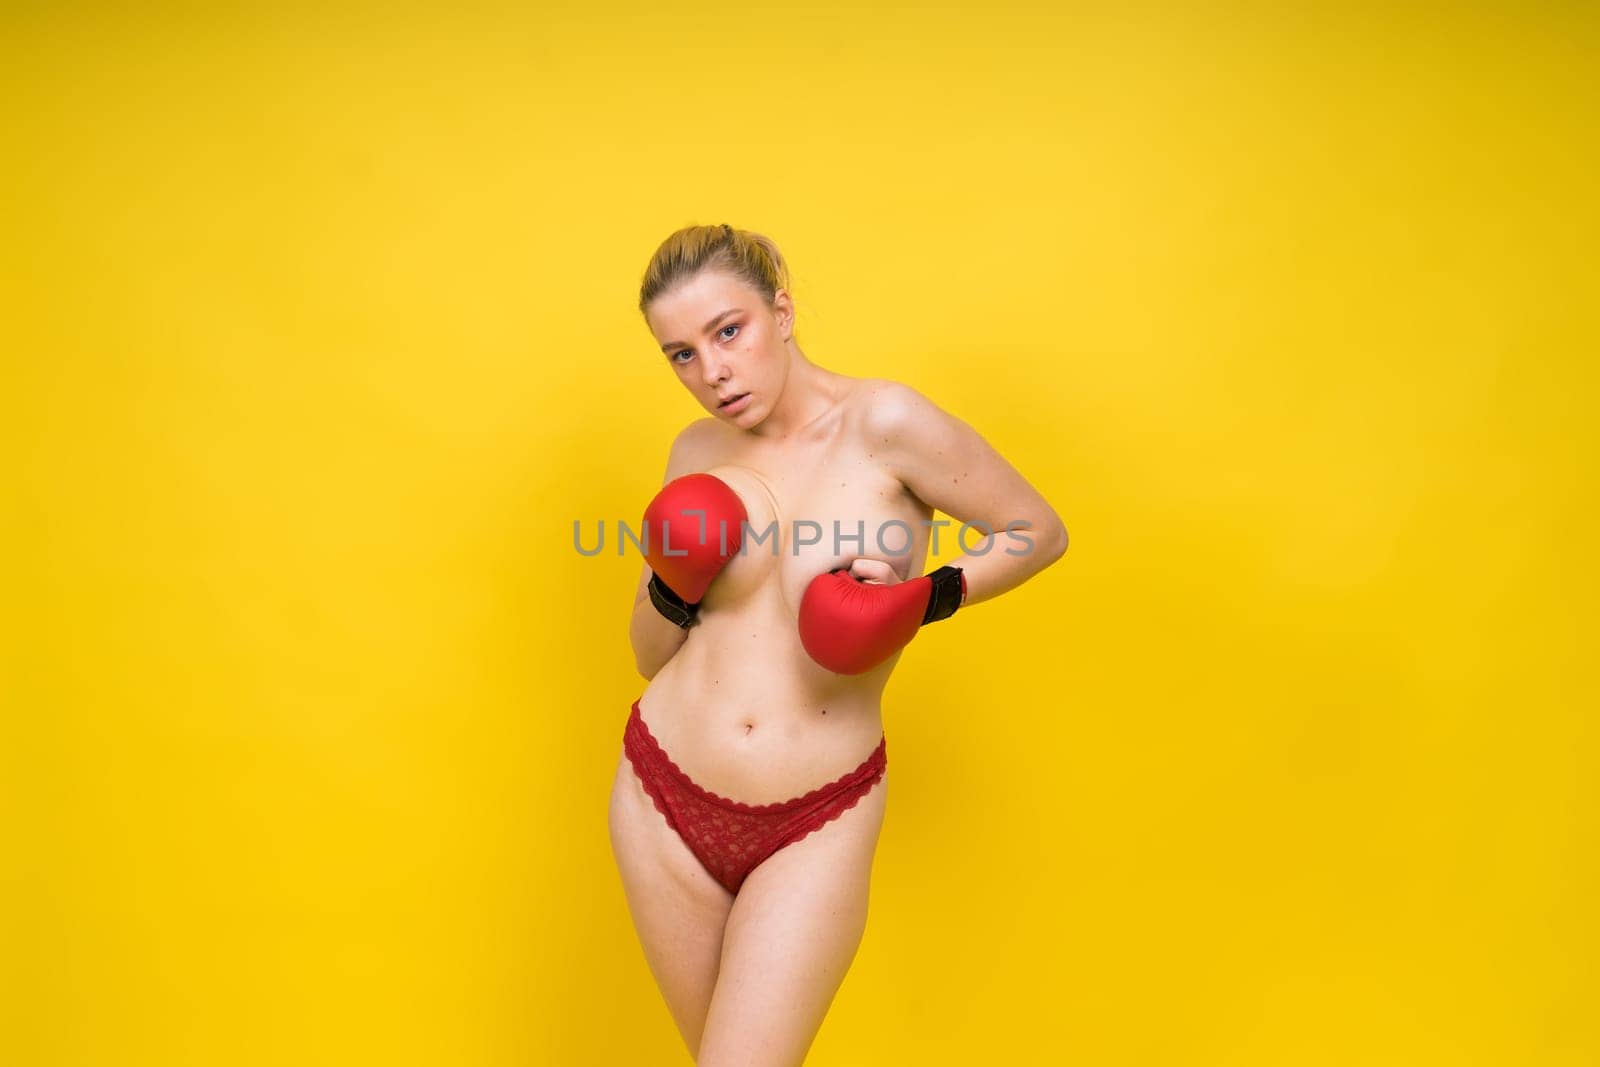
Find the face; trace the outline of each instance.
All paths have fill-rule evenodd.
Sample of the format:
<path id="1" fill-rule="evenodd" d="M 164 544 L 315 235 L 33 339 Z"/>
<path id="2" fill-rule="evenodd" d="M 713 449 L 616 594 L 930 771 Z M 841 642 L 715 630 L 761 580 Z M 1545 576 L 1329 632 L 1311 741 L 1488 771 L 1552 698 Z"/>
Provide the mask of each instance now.
<path id="1" fill-rule="evenodd" d="M 772 409 L 782 391 L 790 364 L 784 347 L 792 331 L 793 311 L 788 292 L 780 289 L 771 308 L 761 294 L 741 280 L 721 271 L 707 270 L 655 299 L 648 307 L 646 319 L 672 370 L 706 411 L 744 430 L 759 424 Z"/>

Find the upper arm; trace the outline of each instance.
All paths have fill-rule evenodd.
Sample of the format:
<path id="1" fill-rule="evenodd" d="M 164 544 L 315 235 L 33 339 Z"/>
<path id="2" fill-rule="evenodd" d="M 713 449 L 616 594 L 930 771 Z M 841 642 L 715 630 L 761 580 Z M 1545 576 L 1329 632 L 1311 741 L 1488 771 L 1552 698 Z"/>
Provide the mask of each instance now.
<path id="1" fill-rule="evenodd" d="M 973 523 L 980 531 L 1002 533 L 1008 528 L 1028 530 L 1038 550 L 1065 549 L 1066 530 L 1058 514 L 1033 486 L 972 427 L 908 385 L 886 381 L 873 385 L 864 424 L 871 450 L 884 456 L 890 470 L 919 500 L 963 523 Z"/>

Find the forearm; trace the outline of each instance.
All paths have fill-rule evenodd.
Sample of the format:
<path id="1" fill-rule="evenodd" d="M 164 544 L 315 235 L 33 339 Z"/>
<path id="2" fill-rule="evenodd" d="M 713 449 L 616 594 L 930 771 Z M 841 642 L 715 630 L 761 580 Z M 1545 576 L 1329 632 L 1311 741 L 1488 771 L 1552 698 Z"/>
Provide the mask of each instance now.
<path id="1" fill-rule="evenodd" d="M 1066 550 L 1068 541 L 1066 530 L 1058 521 L 1007 531 L 1001 530 L 969 544 L 970 533 L 961 541 L 965 550 L 962 555 L 944 562 L 962 569 L 967 587 L 963 607 L 996 597 L 1020 585 L 1061 557 Z"/>
<path id="2" fill-rule="evenodd" d="M 688 631 L 669 621 L 656 610 L 649 597 L 645 595 L 636 601 L 630 621 L 630 639 L 639 673 L 647 679 L 652 678 L 672 657 L 686 640 Z"/>

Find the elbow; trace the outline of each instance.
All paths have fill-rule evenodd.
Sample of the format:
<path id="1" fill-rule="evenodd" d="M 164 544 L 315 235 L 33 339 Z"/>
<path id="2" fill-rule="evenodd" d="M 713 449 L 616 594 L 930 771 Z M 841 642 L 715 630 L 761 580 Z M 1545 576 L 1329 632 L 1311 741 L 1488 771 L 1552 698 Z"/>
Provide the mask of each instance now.
<path id="1" fill-rule="evenodd" d="M 1042 546 L 1047 565 L 1060 559 L 1065 553 L 1069 544 L 1068 532 L 1063 522 L 1056 515 L 1047 528 L 1049 532 Z"/>
<path id="2" fill-rule="evenodd" d="M 647 681 L 652 678 L 657 668 L 650 662 L 650 658 L 646 653 L 646 644 L 641 638 L 637 628 L 637 612 L 635 618 L 635 628 L 630 634 L 630 640 L 636 672 Z"/>
<path id="3" fill-rule="evenodd" d="M 635 641 L 633 650 L 635 667 L 638 674 L 647 681 L 652 679 L 663 664 L 650 654 L 648 649 L 643 642 Z"/>

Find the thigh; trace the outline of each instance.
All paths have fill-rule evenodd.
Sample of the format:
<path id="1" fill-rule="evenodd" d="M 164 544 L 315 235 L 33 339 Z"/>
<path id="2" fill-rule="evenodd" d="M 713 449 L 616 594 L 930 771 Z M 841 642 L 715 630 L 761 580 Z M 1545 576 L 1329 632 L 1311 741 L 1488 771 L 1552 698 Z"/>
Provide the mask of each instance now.
<path id="1" fill-rule="evenodd" d="M 646 960 L 690 1053 L 695 1055 L 717 977 L 724 927 L 734 898 L 708 873 L 653 804 L 625 754 L 620 758 L 610 800 L 609 825 L 612 848 L 631 914 Z"/>
<path id="2" fill-rule="evenodd" d="M 801 1064 L 854 957 L 866 926 L 871 866 L 885 813 L 887 773 L 853 808 L 767 859 L 744 880 L 726 924 L 718 980 L 706 1021 L 698 1062 L 704 1067 L 736 1064 L 781 1067 Z"/>

